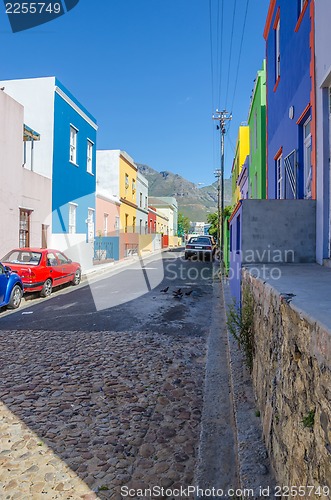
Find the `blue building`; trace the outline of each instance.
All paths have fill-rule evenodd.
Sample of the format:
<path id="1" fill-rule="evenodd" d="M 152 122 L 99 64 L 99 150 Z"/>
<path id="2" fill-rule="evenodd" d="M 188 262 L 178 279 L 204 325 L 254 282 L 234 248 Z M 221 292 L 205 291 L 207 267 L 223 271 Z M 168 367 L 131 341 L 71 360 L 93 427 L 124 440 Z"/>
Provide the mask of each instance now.
<path id="1" fill-rule="evenodd" d="M 285 0 L 271 0 L 267 17 L 264 33 L 264 37 L 266 41 L 267 97 L 267 198 L 272 199 L 315 199 L 316 186 L 315 135 L 315 98 L 314 75 L 314 0 L 296 0 L 292 2 Z"/>
<path id="2" fill-rule="evenodd" d="M 42 139 L 33 152 L 29 152 L 28 156 L 32 158 L 30 168 L 35 172 L 52 179 L 52 213 L 47 222 L 48 226 L 47 246 L 62 250 L 71 258 L 80 261 L 84 269 L 92 267 L 93 261 L 93 250 L 95 211 L 96 171 L 96 147 L 97 125 L 95 118 L 79 102 L 55 77 L 2 81 L 7 93 L 24 106 L 25 120 L 34 130 L 38 130 Z"/>

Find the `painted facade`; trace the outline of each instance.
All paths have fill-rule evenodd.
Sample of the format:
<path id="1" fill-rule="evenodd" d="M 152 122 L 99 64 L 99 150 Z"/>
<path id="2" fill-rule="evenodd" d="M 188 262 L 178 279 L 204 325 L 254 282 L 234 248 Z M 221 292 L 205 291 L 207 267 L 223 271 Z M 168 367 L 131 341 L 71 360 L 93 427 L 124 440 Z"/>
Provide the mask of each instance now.
<path id="1" fill-rule="evenodd" d="M 264 37 L 266 41 L 267 99 L 267 194 L 269 199 L 305 199 L 316 198 L 316 180 L 315 113 L 314 60 L 314 0 L 289 2 L 285 0 L 271 0 L 264 32 Z"/>
<path id="2" fill-rule="evenodd" d="M 330 258 L 331 234 L 330 176 L 331 136 L 331 53 L 329 49 L 331 41 L 330 25 L 331 13 L 331 3 L 327 0 L 318 0 L 315 4 L 315 26 L 316 78 L 316 126 L 317 148 L 316 177 L 317 201 L 316 218 L 317 234 L 316 257 L 318 264 L 328 263 Z"/>
<path id="3" fill-rule="evenodd" d="M 266 63 L 264 59 L 262 69 L 257 73 L 248 118 L 248 122 L 250 137 L 249 173 L 249 184 L 248 188 L 249 198 L 256 199 L 266 199 Z"/>
<path id="4" fill-rule="evenodd" d="M 96 179 L 95 173 L 96 155 L 96 141 L 97 125 L 95 119 L 55 77 L 16 80 L 4 81 L 1 84 L 12 97 L 24 106 L 24 121 L 34 130 L 38 131 L 42 139 L 33 152 L 32 160 L 29 166 L 35 172 L 51 179 L 52 185 L 51 204 L 52 224 L 48 246 L 52 246 L 66 252 L 69 257 L 80 262 L 84 271 L 93 265 L 93 243 L 95 232 L 95 201 Z"/>
<path id="5" fill-rule="evenodd" d="M 140 235 L 147 234 L 148 232 L 148 180 L 137 170 L 137 185 L 136 194 L 137 216 L 137 230 Z"/>
<path id="6" fill-rule="evenodd" d="M 178 204 L 176 198 L 172 197 L 149 197 L 149 204 L 156 208 L 157 213 L 164 215 L 169 220 L 168 227 L 168 234 L 170 238 L 177 236 L 178 226 Z M 159 228 L 157 228 L 157 231 L 161 232 L 163 231 L 159 231 Z"/>
<path id="7" fill-rule="evenodd" d="M 0 241 L 0 259 L 9 251 L 16 247 L 28 245 L 38 247 L 47 246 L 51 230 L 51 180 L 47 177 L 31 170 L 31 145 L 33 136 L 30 128 L 24 125 L 24 108 L 4 91 L 0 91 L 0 174 L 1 178 L 0 195 L 0 232 L 3 236 Z M 32 150 L 37 151 L 42 144 L 42 139 L 35 142 Z M 26 148 L 30 153 L 29 155 L 25 154 Z M 29 142 L 29 148 L 24 147 Z"/>
<path id="8" fill-rule="evenodd" d="M 232 200 L 234 205 L 236 205 L 240 198 L 240 189 L 237 184 L 237 182 L 247 156 L 249 155 L 249 127 L 243 125 L 239 127 L 237 140 L 236 144 L 236 148 L 235 155 L 232 168 Z"/>

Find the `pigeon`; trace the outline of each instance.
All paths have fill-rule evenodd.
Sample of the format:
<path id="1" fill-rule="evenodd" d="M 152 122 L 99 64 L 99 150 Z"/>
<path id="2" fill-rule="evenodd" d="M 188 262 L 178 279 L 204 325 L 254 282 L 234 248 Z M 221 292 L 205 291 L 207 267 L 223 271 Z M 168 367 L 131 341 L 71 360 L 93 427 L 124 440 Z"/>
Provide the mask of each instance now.
<path id="1" fill-rule="evenodd" d="M 169 288 L 169 286 L 168 286 L 165 288 L 160 290 L 160 292 L 167 293 L 167 292 Z"/>
<path id="2" fill-rule="evenodd" d="M 178 290 L 173 292 L 173 296 L 174 298 L 178 298 L 178 299 L 182 298 L 183 294 L 182 290 L 179 288 Z"/>
<path id="3" fill-rule="evenodd" d="M 186 297 L 187 296 L 190 296 L 193 291 L 194 290 L 189 290 L 191 291 L 185 292 Z"/>
<path id="4" fill-rule="evenodd" d="M 293 297 L 297 296 L 296 295 L 292 293 L 281 293 L 280 295 L 281 301 L 282 303 L 286 302 L 288 304 L 292 301 Z"/>

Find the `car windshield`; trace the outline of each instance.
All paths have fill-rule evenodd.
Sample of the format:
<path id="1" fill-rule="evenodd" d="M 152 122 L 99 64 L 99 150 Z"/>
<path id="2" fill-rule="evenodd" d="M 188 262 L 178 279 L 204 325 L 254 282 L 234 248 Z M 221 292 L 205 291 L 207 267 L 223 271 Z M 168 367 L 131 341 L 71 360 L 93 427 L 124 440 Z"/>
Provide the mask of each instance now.
<path id="1" fill-rule="evenodd" d="M 210 245 L 210 241 L 209 238 L 205 237 L 193 237 L 195 238 L 191 238 L 188 243 L 191 244 L 195 244 Z"/>
<path id="2" fill-rule="evenodd" d="M 39 265 L 41 258 L 41 253 L 37 252 L 22 250 L 15 250 L 10 252 L 1 260 L 4 262 L 12 264 L 20 264 L 32 266 L 36 266 Z"/>

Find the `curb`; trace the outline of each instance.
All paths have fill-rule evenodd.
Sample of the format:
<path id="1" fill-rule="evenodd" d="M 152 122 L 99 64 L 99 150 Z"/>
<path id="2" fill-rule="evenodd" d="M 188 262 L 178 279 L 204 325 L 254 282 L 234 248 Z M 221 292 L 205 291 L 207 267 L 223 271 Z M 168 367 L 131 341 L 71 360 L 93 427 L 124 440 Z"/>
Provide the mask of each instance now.
<path id="1" fill-rule="evenodd" d="M 266 498 L 266 496 L 259 494 L 262 488 L 265 490 L 270 488 L 269 500 L 275 498 L 273 494 L 276 482 L 266 447 L 263 439 L 261 418 L 257 417 L 257 411 L 252 381 L 251 377 L 244 364 L 243 356 L 235 340 L 226 327 L 229 347 L 229 357 L 231 390 L 233 397 L 233 407 L 235 422 L 237 446 L 239 482 L 241 490 L 250 490 L 254 491 L 254 496 L 250 495 L 249 498 L 255 499 Z M 222 297 L 226 312 L 229 308 L 231 303 L 231 297 L 228 283 L 224 279 L 222 285 Z"/>

